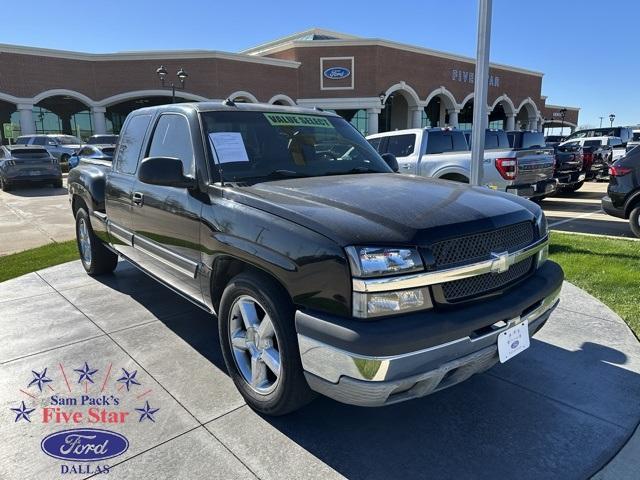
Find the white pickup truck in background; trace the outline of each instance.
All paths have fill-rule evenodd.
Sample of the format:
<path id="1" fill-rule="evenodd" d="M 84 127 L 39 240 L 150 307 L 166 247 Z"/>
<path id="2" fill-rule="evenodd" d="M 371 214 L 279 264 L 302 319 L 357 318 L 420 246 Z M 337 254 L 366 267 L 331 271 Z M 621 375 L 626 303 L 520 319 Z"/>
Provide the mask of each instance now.
<path id="1" fill-rule="evenodd" d="M 570 145 L 611 147 L 612 151 L 611 158 L 607 159 L 608 163 L 612 163 L 621 158 L 626 154 L 628 142 L 625 145 L 619 137 L 605 136 L 600 136 L 598 137 L 583 137 L 576 139 L 568 140 L 560 144 L 562 146 Z"/>
<path id="2" fill-rule="evenodd" d="M 396 157 L 400 173 L 443 179 L 468 183 L 470 176 L 471 154 L 465 133 L 460 130 L 436 128 L 425 128 L 392 131 L 368 136 L 367 140 L 381 154 L 389 153 Z M 506 133 L 502 131 L 486 130 L 482 183 L 490 188 L 511 193 L 535 200 L 539 200 L 555 191 L 558 183 L 554 178 L 554 163 L 553 150 L 544 147 L 544 138 L 540 132 L 526 132 L 522 148 L 510 148 Z"/>

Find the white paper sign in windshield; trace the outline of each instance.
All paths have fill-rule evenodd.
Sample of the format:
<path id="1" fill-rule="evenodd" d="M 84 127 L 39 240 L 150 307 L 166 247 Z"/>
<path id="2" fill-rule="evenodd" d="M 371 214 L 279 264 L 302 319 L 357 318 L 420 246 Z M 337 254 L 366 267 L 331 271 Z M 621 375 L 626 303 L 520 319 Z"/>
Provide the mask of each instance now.
<path id="1" fill-rule="evenodd" d="M 241 133 L 237 132 L 213 132 L 209 134 L 209 138 L 214 148 L 220 163 L 243 162 L 249 162 L 249 160 Z"/>

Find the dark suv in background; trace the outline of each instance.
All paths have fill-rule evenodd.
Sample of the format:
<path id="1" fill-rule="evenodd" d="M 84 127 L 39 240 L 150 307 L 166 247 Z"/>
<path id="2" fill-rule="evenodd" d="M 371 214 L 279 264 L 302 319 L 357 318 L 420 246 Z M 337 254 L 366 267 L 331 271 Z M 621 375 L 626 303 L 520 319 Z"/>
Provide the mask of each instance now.
<path id="1" fill-rule="evenodd" d="M 638 237 L 640 237 L 640 148 L 636 147 L 625 156 L 617 161 L 609 168 L 610 182 L 608 187 L 607 194 L 602 200 L 602 206 L 604 211 L 609 214 L 620 218 L 629 219 L 632 232 Z"/>
<path id="2" fill-rule="evenodd" d="M 34 135 L 26 135 L 18 137 L 16 141 L 16 145 L 40 146 L 46 149 L 52 156 L 58 160 L 63 171 L 68 171 L 68 160 L 81 146 L 83 142 L 78 138 L 72 135 L 56 134 L 36 134 Z"/>

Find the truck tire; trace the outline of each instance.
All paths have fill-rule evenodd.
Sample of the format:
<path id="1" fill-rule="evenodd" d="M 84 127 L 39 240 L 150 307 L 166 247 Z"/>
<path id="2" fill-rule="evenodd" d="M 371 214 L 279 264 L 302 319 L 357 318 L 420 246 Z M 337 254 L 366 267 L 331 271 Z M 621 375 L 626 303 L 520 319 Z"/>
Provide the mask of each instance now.
<path id="1" fill-rule="evenodd" d="M 634 208 L 630 213 L 629 221 L 630 225 L 632 231 L 635 236 L 640 238 L 640 205 Z"/>
<path id="2" fill-rule="evenodd" d="M 117 265 L 118 260 L 118 256 L 110 250 L 104 246 L 102 242 L 95 234 L 92 228 L 87 211 L 83 208 L 79 208 L 76 213 L 76 237 L 78 249 L 83 267 L 89 275 L 94 276 L 113 272 Z"/>
<path id="3" fill-rule="evenodd" d="M 294 322 L 294 308 L 287 294 L 273 281 L 260 273 L 248 272 L 239 274 L 230 281 L 222 294 L 218 318 L 219 338 L 226 366 L 231 378 L 249 406 L 260 413 L 273 416 L 284 415 L 300 408 L 310 402 L 316 396 L 310 389 L 303 374 Z"/>

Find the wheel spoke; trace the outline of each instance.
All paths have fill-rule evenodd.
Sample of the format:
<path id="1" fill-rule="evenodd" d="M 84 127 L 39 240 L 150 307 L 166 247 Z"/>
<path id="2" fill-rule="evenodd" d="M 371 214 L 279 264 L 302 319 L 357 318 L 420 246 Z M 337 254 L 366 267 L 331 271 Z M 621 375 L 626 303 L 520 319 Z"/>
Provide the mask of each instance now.
<path id="1" fill-rule="evenodd" d="M 280 354 L 275 348 L 271 347 L 266 349 L 262 353 L 262 360 L 271 371 L 278 377 L 280 372 Z"/>
<path id="2" fill-rule="evenodd" d="M 248 350 L 246 332 L 242 331 L 238 330 L 240 331 L 235 332 L 233 336 L 232 337 L 232 343 L 233 347 L 239 349 L 244 350 Z"/>
<path id="3" fill-rule="evenodd" d="M 240 312 L 244 324 L 247 329 L 253 326 L 257 326 L 259 322 L 257 313 L 256 306 L 251 300 L 241 300 L 239 303 Z"/>
<path id="4" fill-rule="evenodd" d="M 267 380 L 267 369 L 265 363 L 260 360 L 257 356 L 252 356 L 251 361 L 251 370 L 252 376 L 251 381 L 251 385 L 255 387 L 261 387 Z"/>
<path id="5" fill-rule="evenodd" d="M 274 329 L 273 324 L 269 316 L 270 315 L 265 315 L 265 316 L 260 323 L 258 327 L 257 332 L 261 339 L 266 339 L 271 338 L 274 334 Z"/>

